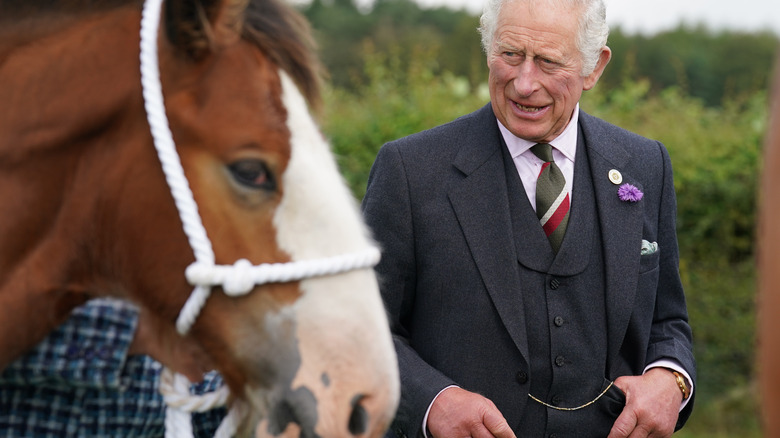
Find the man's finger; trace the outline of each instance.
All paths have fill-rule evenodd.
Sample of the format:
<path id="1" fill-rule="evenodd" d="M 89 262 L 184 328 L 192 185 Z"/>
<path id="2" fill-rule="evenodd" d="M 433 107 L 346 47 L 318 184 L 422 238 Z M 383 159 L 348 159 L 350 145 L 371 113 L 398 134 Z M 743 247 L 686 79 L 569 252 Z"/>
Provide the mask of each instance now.
<path id="1" fill-rule="evenodd" d="M 636 427 L 637 423 L 637 418 L 634 412 L 629 409 L 624 409 L 620 416 L 616 420 L 607 438 L 627 438 Z"/>
<path id="2" fill-rule="evenodd" d="M 503 416 L 502 417 L 497 410 L 486 413 L 483 419 L 483 423 L 489 432 L 496 438 L 516 438 L 514 433 Z"/>

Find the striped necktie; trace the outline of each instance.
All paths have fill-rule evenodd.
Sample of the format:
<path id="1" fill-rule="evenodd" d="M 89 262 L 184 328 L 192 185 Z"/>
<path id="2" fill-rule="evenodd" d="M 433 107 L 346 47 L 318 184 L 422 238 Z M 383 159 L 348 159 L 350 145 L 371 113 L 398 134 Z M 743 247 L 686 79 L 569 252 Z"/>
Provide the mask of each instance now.
<path id="1" fill-rule="evenodd" d="M 569 218 L 570 201 L 568 193 L 565 189 L 565 179 L 560 169 L 553 160 L 551 144 L 539 143 L 531 148 L 532 153 L 545 162 L 537 178 L 536 195 L 536 213 L 553 249 L 557 253 L 561 245 Z"/>

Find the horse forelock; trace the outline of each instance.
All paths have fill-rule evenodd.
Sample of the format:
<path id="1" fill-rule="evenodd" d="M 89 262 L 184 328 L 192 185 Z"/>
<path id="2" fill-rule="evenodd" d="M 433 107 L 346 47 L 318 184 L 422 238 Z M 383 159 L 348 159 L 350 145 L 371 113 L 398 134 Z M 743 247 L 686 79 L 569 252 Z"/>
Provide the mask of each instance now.
<path id="1" fill-rule="evenodd" d="M 317 108 L 320 104 L 320 91 L 323 69 L 316 55 L 315 45 L 309 24 L 303 16 L 294 9 L 284 4 L 279 0 L 252 0 L 248 5 L 245 16 L 244 38 L 254 43 L 281 68 L 291 76 L 310 104 Z"/>
<path id="2" fill-rule="evenodd" d="M 239 34 L 245 40 L 255 45 L 278 66 L 287 72 L 294 80 L 310 104 L 315 108 L 319 107 L 322 67 L 316 56 L 315 45 L 309 24 L 303 16 L 293 8 L 278 0 L 236 0 L 183 2 L 168 0 L 166 4 L 166 34 L 170 41 L 192 59 L 197 61 L 205 57 L 219 45 L 218 36 L 221 29 L 214 29 L 218 26 Z"/>

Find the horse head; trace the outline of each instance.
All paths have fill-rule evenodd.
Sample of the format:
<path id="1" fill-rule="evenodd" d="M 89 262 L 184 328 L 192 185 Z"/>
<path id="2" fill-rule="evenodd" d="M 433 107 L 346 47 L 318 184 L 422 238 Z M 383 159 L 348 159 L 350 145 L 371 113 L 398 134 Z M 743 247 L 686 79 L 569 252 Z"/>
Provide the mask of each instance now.
<path id="1" fill-rule="evenodd" d="M 24 92 L 35 91 L 45 102 L 30 115 L 0 111 L 0 124 L 10 132 L 0 144 L 0 192 L 10 200 L 1 211 L 7 225 L 1 245 L 16 252 L 0 256 L 0 303 L 28 312 L 48 302 L 47 322 L 19 339 L 0 339 L 11 356 L 30 346 L 79 302 L 92 296 L 109 295 L 128 298 L 141 306 L 144 322 L 160 332 L 158 338 L 192 351 L 192 361 L 205 359 L 221 372 L 237 401 L 251 407 L 243 430 L 256 429 L 258 436 L 380 436 L 393 416 L 399 395 L 396 361 L 376 278 L 369 267 L 322 276 L 250 286 L 248 295 L 231 296 L 225 284 L 215 285 L 185 336 L 176 335 L 174 324 L 194 287 L 184 274 L 197 258 L 158 159 L 146 119 L 138 71 L 137 32 L 140 15 L 135 1 L 73 18 L 20 39 L 38 38 L 37 54 L 29 45 L 11 49 L 0 46 L 0 82 L 27 68 L 27 80 L 16 79 L 15 87 L 0 87 L 0 97 L 10 105 L 24 106 Z M 316 67 L 306 35 L 306 23 L 291 9 L 271 0 L 167 0 L 163 8 L 160 37 L 157 41 L 160 80 L 170 131 L 216 265 L 228 266 L 240 259 L 251 265 L 281 264 L 320 260 L 363 251 L 373 245 L 353 199 L 340 176 L 329 147 L 309 113 L 307 102 L 315 104 L 318 91 Z M 59 52 L 59 63 L 44 56 Z M 160 352 L 172 345 L 157 345 Z"/>

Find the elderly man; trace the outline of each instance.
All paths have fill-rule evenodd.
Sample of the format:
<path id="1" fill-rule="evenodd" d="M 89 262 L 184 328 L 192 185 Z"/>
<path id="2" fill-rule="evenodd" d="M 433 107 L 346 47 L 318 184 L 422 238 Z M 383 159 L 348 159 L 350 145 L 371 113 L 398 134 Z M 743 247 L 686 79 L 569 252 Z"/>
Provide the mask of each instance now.
<path id="1" fill-rule="evenodd" d="M 676 205 L 670 159 L 664 146 L 590 116 L 578 108 L 581 93 L 594 87 L 611 57 L 602 0 L 492 0 L 482 17 L 480 29 L 489 67 L 490 105 L 450 123 L 384 145 L 372 169 L 362 209 L 385 253 L 378 268 L 399 358 L 403 397 L 390 433 L 397 436 L 470 437 L 665 437 L 681 426 L 691 413 L 695 372 L 691 334 L 679 272 L 675 225 Z"/>

